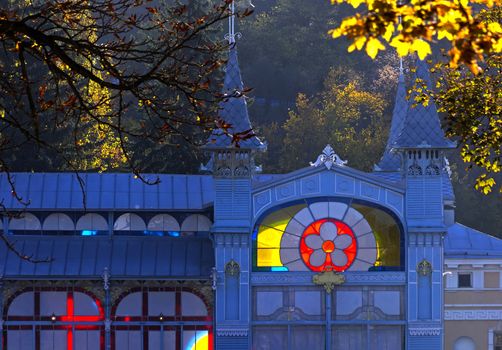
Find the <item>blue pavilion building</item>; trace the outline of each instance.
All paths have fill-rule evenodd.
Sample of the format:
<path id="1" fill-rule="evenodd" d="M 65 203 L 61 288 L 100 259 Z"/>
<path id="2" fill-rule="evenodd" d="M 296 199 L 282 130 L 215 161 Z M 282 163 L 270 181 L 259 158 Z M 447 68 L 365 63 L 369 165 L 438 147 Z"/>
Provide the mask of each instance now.
<path id="1" fill-rule="evenodd" d="M 311 165 L 288 174 L 256 175 L 255 154 L 266 149 L 257 135 L 234 143 L 231 136 L 251 129 L 235 45 L 229 51 L 224 88 L 228 98 L 221 104 L 221 118 L 233 126 L 230 130 L 214 130 L 204 148 L 210 153 L 209 175 L 145 175 L 161 182 L 152 187 L 128 174 L 82 173 L 83 189 L 74 173 L 12 173 L 20 203 L 11 193 L 12 189 L 6 175 L 0 175 L 0 198 L 7 209 L 21 215 L 2 219 L 0 226 L 8 243 L 0 245 L 0 304 L 2 319 L 2 350 L 165 350 L 318 349 L 347 350 L 444 349 L 443 275 L 445 252 L 459 260 L 458 251 L 469 250 L 474 242 L 450 238 L 445 247 L 448 229 L 455 235 L 465 236 L 454 223 L 454 198 L 444 153 L 455 145 L 444 137 L 434 103 L 412 108 L 405 97 L 405 79 L 401 70 L 388 145 L 380 161 L 371 174 L 353 169 L 328 145 Z M 430 85 L 430 78 L 425 62 L 418 61 L 415 75 Z M 24 256 L 48 261 L 34 264 L 25 260 Z"/>

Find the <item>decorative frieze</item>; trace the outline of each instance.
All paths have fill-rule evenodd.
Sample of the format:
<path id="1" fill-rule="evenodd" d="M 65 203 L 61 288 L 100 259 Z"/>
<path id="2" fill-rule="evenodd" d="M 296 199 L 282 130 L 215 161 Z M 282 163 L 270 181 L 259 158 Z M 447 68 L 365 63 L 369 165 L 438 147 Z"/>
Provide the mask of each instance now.
<path id="1" fill-rule="evenodd" d="M 240 233 L 215 233 L 214 236 L 215 241 L 218 246 L 238 246 L 243 247 L 248 246 L 249 242 L 249 238 L 248 235 Z"/>
<path id="2" fill-rule="evenodd" d="M 213 164 L 214 169 L 213 173 L 216 178 L 248 178 L 251 174 L 251 172 L 254 167 L 254 161 L 249 150 L 236 150 L 231 149 L 227 150 L 220 150 L 215 153 L 213 160 Z"/>
<path id="3" fill-rule="evenodd" d="M 269 273 L 265 272 L 260 272 L 251 274 L 251 283 L 257 285 L 263 285 L 267 284 L 276 285 L 308 285 L 313 283 L 312 280 L 313 272 L 297 272 L 293 273 L 277 272 L 273 272 Z M 345 280 L 345 284 L 402 284 L 406 283 L 406 277 L 404 272 L 367 272 L 343 273 Z"/>
<path id="4" fill-rule="evenodd" d="M 502 320 L 502 310 L 445 310 L 444 315 L 445 320 L 463 321 L 463 320 L 467 321 L 480 320 Z"/>
<path id="5" fill-rule="evenodd" d="M 441 335 L 441 328 L 433 327 L 410 327 L 409 330 L 409 335 L 412 336 L 437 336 Z"/>
<path id="6" fill-rule="evenodd" d="M 244 337 L 248 336 L 249 331 L 248 328 L 226 327 L 224 328 L 217 328 L 216 331 L 217 336 L 234 337 Z"/>

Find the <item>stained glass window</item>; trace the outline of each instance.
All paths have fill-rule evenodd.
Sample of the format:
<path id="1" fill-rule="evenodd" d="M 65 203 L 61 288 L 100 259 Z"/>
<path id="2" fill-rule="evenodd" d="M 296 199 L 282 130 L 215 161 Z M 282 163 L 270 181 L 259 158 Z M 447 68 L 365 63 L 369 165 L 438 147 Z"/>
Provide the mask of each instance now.
<path id="1" fill-rule="evenodd" d="M 349 203 L 334 201 L 319 201 L 315 202 L 306 202 L 281 208 L 266 215 L 258 222 L 253 233 L 254 251 L 254 271 L 321 271 L 328 269 L 339 271 L 367 271 L 373 269 L 402 269 L 402 249 L 401 230 L 396 220 L 388 213 L 381 209 L 357 202 Z"/>
<path id="2" fill-rule="evenodd" d="M 103 325 L 103 308 L 96 298 L 86 293 L 69 288 L 56 290 L 44 289 L 26 290 L 16 295 L 7 303 L 4 332 L 8 349 L 25 350 L 41 349 L 82 350 L 94 350 L 103 349 L 104 330 Z"/>
<path id="3" fill-rule="evenodd" d="M 112 349 L 119 350 L 134 350 L 138 349 L 153 350 L 212 350 L 212 323 L 209 309 L 202 297 L 187 289 L 181 288 L 146 288 L 139 290 L 134 290 L 122 296 L 112 311 L 113 316 Z"/>

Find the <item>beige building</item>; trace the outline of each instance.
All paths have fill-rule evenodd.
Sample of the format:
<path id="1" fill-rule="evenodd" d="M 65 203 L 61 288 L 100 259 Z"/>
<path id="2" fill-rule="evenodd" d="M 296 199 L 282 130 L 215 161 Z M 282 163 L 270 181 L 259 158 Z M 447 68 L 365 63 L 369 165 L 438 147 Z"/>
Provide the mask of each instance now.
<path id="1" fill-rule="evenodd" d="M 449 228 L 444 247 L 445 251 L 444 268 L 445 283 L 444 298 L 445 305 L 444 310 L 445 329 L 444 350 L 502 350 L 502 240 L 456 223 Z"/>

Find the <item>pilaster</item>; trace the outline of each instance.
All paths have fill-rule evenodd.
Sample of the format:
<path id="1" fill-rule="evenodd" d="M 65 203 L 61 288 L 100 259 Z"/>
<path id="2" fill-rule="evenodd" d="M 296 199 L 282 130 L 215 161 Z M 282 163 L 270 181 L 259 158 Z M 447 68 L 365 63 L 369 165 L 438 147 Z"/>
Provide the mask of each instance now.
<path id="1" fill-rule="evenodd" d="M 110 282 L 111 276 L 107 267 L 105 267 L 102 275 L 103 283 L 103 288 L 105 296 L 104 301 L 104 306 L 105 318 L 104 322 L 105 330 L 105 349 L 110 350 L 111 348 L 111 305 L 110 286 Z"/>
<path id="2" fill-rule="evenodd" d="M 443 325 L 442 317 L 443 313 L 443 280 L 442 276 L 443 266 L 443 232 L 439 230 L 420 231 L 412 228 L 408 233 L 408 264 L 407 268 L 408 280 L 408 323 L 407 342 L 409 350 L 420 349 L 442 349 Z"/>
<path id="3" fill-rule="evenodd" d="M 250 274 L 249 263 L 250 259 L 249 254 L 249 235 L 240 233 L 214 233 L 216 254 L 216 315 L 215 328 L 216 350 L 230 349 L 235 350 L 248 349 L 249 329 L 249 325 L 250 319 L 248 306 L 250 302 L 249 276 Z"/>

